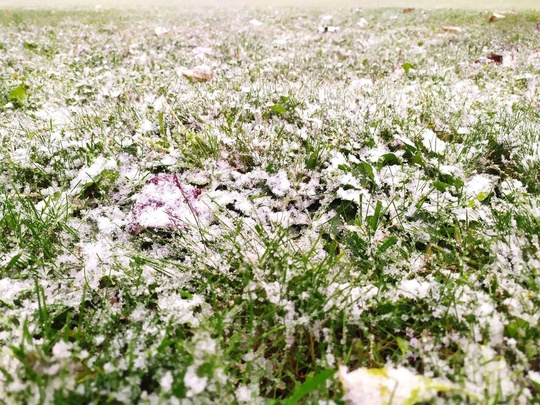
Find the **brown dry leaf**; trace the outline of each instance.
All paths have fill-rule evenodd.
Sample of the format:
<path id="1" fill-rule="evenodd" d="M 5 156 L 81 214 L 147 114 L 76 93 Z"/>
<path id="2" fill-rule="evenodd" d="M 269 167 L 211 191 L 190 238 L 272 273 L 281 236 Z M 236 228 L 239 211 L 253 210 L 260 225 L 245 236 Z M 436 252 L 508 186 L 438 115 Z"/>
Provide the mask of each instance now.
<path id="1" fill-rule="evenodd" d="M 505 15 L 500 14 L 496 13 L 494 13 L 490 16 L 489 21 L 490 22 L 494 22 L 505 18 Z"/>
<path id="2" fill-rule="evenodd" d="M 454 26 L 442 26 L 442 28 L 444 31 L 456 33 L 462 33 L 463 31 L 464 30 L 460 27 Z"/>
<path id="3" fill-rule="evenodd" d="M 414 10 L 414 8 L 404 8 L 403 10 L 403 14 L 409 14 L 413 12 Z"/>
<path id="4" fill-rule="evenodd" d="M 488 59 L 495 62 L 495 63 L 499 63 L 499 64 L 503 62 L 503 55 L 493 53 L 489 55 L 488 54 L 487 59 Z"/>
<path id="5" fill-rule="evenodd" d="M 215 74 L 213 70 L 210 66 L 206 65 L 200 65 L 190 69 L 185 69 L 181 71 L 182 75 L 192 81 L 197 82 L 206 82 L 211 80 L 214 78 Z"/>

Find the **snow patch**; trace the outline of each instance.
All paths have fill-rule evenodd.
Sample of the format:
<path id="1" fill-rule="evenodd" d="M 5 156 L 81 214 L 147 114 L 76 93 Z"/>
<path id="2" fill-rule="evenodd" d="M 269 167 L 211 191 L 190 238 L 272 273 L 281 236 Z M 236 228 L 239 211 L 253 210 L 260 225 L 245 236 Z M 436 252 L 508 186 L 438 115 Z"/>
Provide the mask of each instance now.
<path id="1" fill-rule="evenodd" d="M 128 216 L 126 229 L 131 233 L 137 234 L 146 229 L 158 229 L 170 231 L 181 229 L 185 229 L 189 226 L 209 225 L 213 216 L 207 205 L 200 199 L 201 189 L 193 186 L 180 183 L 176 174 L 163 174 L 154 177 L 144 186 L 141 192 L 133 197 L 135 202 Z"/>

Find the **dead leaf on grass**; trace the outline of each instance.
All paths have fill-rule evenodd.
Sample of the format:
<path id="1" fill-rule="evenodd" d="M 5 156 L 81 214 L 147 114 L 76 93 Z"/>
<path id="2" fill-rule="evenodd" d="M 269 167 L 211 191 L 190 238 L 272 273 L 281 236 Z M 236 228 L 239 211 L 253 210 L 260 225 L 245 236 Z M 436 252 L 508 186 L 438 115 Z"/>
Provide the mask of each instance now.
<path id="1" fill-rule="evenodd" d="M 194 82 L 207 82 L 213 79 L 215 75 L 215 73 L 211 67 L 207 65 L 200 65 L 190 69 L 185 69 L 181 70 L 181 74 L 185 77 Z"/>
<path id="2" fill-rule="evenodd" d="M 464 30 L 460 27 L 454 26 L 442 26 L 442 28 L 444 31 L 456 33 L 462 33 L 463 31 Z"/>
<path id="3" fill-rule="evenodd" d="M 505 15 L 500 14 L 496 13 L 494 13 L 490 16 L 489 21 L 490 22 L 495 22 L 497 21 L 505 18 Z"/>
<path id="4" fill-rule="evenodd" d="M 413 12 L 414 10 L 414 8 L 404 8 L 402 12 L 404 14 L 409 14 Z"/>
<path id="5" fill-rule="evenodd" d="M 499 63 L 499 64 L 503 62 L 503 55 L 498 54 L 494 53 L 493 53 L 489 55 L 488 54 L 487 59 L 488 59 L 495 62 L 495 63 Z"/>

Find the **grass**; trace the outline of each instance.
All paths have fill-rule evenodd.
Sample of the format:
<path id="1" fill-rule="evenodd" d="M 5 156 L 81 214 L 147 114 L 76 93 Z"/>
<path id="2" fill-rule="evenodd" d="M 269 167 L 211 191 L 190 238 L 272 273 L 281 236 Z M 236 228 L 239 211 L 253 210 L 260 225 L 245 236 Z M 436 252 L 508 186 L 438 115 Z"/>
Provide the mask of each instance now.
<path id="1" fill-rule="evenodd" d="M 432 9 L 433 8 L 473 9 L 496 10 L 500 11 L 514 8 L 519 9 L 538 9 L 538 2 L 534 0 L 478 0 L 473 3 L 466 0 L 447 0 L 435 2 L 431 0 L 381 0 L 375 4 L 366 0 L 341 0 L 329 2 L 328 0 L 301 0 L 293 2 L 289 0 L 175 0 L 118 0 L 112 1 L 80 0 L 75 3 L 68 0 L 0 0 L 0 7 L 5 8 L 85 8 L 92 7 L 144 9 L 153 8 L 181 8 L 185 7 L 190 9 L 204 7 L 248 7 L 252 8 L 269 7 L 317 7 L 321 8 L 336 7 L 366 8 L 383 7 L 405 8 L 412 7 Z"/>
<path id="2" fill-rule="evenodd" d="M 33 403 L 345 403 L 347 395 L 336 375 L 339 366 L 406 369 L 462 388 L 430 397 L 424 404 L 531 404 L 540 402 L 539 299 L 540 167 L 538 89 L 540 34 L 536 29 L 538 12 L 519 12 L 489 24 L 490 13 L 385 9 L 335 13 L 331 19 L 306 9 L 286 10 L 198 11 L 14 11 L 0 16 L 0 325 L 0 404 Z M 214 77 L 208 81 L 189 80 L 187 70 L 203 64 L 211 67 Z M 460 26 L 462 33 L 444 31 L 441 26 Z"/>

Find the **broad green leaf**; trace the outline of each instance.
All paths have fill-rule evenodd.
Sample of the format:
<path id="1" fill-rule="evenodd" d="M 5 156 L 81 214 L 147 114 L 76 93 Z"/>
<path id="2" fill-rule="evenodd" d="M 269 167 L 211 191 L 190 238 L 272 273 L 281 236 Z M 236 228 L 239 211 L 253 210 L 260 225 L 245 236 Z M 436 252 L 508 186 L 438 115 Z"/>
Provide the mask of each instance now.
<path id="1" fill-rule="evenodd" d="M 12 90 L 8 95 L 8 99 L 12 100 L 16 100 L 21 103 L 22 103 L 28 98 L 28 94 L 26 90 L 26 87 L 23 83 Z"/>
<path id="2" fill-rule="evenodd" d="M 379 247 L 377 251 L 379 255 L 380 254 L 381 254 L 388 250 L 388 249 L 396 244 L 398 240 L 396 237 L 392 236 L 391 236 L 385 240 Z"/>
<path id="3" fill-rule="evenodd" d="M 20 253 L 12 257 L 10 261 L 9 261 L 5 267 L 6 270 L 8 270 L 15 266 L 17 262 L 18 262 L 22 255 L 22 253 Z"/>
<path id="4" fill-rule="evenodd" d="M 282 403 L 282 405 L 290 405 L 297 404 L 307 395 L 315 391 L 319 387 L 326 382 L 326 380 L 335 374 L 337 372 L 334 370 L 324 370 L 316 374 L 307 378 L 305 382 L 295 386 L 292 396 L 286 399 Z"/>
<path id="5" fill-rule="evenodd" d="M 443 192 L 450 186 L 448 184 L 441 181 L 435 180 L 434 182 L 433 180 L 433 185 L 438 191 Z"/>
<path id="6" fill-rule="evenodd" d="M 32 51 L 37 49 L 38 47 L 38 45 L 32 42 L 26 41 L 23 42 L 23 47 L 27 49 L 32 50 Z"/>
<path id="7" fill-rule="evenodd" d="M 288 105 L 290 101 L 290 98 L 286 96 L 280 96 L 280 100 L 282 105 Z"/>
<path id="8" fill-rule="evenodd" d="M 410 70 L 411 69 L 413 68 L 413 64 L 410 63 L 410 62 L 406 62 L 402 64 L 402 66 L 406 74 L 408 74 Z"/>
<path id="9" fill-rule="evenodd" d="M 358 165 L 358 169 L 360 172 L 362 174 L 367 177 L 371 180 L 375 180 L 373 179 L 375 178 L 373 168 L 369 163 L 365 162 L 360 162 Z"/>
<path id="10" fill-rule="evenodd" d="M 285 115 L 287 112 L 287 111 L 282 105 L 278 104 L 274 104 L 274 105 L 270 107 L 271 110 L 281 115 Z"/>
<path id="11" fill-rule="evenodd" d="M 404 356 L 408 351 L 409 349 L 409 344 L 406 340 L 399 337 L 396 337 L 396 341 L 400 350 Z"/>
<path id="12" fill-rule="evenodd" d="M 382 204 L 380 200 L 378 201 L 377 201 L 373 216 L 371 219 L 371 227 L 374 232 L 377 229 L 381 212 L 382 210 Z"/>
<path id="13" fill-rule="evenodd" d="M 379 169 L 385 166 L 390 165 L 398 165 L 402 162 L 401 161 L 394 153 L 387 153 L 383 155 L 382 155 L 378 162 L 378 167 Z"/>
<path id="14" fill-rule="evenodd" d="M 477 197 L 478 201 L 482 201 L 486 199 L 491 193 L 492 192 L 480 192 Z"/>

